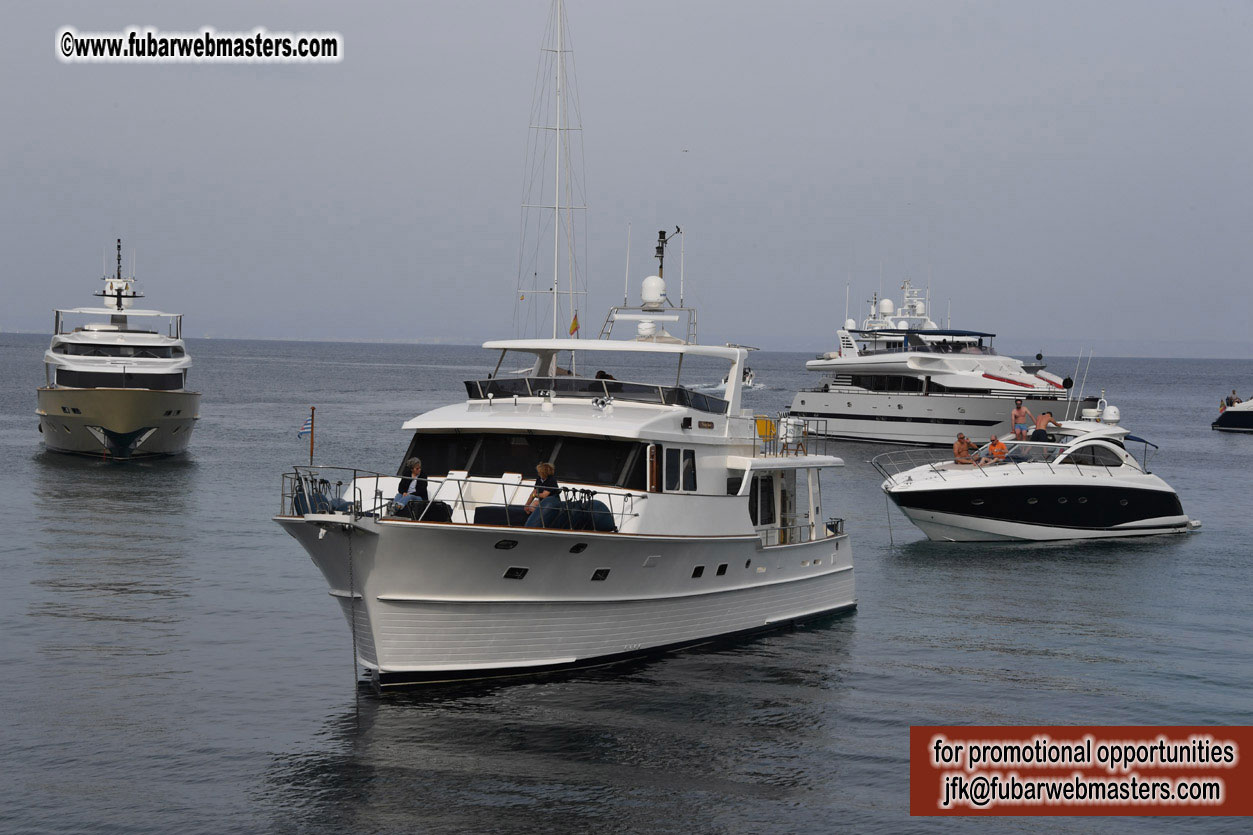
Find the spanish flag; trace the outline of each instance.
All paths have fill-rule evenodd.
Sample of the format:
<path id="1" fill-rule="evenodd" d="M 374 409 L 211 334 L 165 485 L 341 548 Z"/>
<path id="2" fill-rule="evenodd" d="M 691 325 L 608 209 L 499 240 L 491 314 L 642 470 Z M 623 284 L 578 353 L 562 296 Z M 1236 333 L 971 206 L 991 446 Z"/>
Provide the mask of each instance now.
<path id="1" fill-rule="evenodd" d="M 577 310 L 574 314 L 569 330 L 569 335 L 573 336 L 577 333 L 579 329 L 579 324 Z"/>

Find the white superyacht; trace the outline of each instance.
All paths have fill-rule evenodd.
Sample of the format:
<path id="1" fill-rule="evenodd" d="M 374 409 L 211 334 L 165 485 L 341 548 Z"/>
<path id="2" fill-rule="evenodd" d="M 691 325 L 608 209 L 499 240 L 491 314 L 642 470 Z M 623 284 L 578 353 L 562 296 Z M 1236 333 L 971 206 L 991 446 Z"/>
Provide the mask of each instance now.
<path id="1" fill-rule="evenodd" d="M 870 315 L 859 330 L 851 318 L 837 334 L 838 348 L 806 363 L 806 369 L 823 374 L 820 384 L 797 392 L 789 413 L 808 422 L 812 431 L 844 439 L 905 444 L 950 445 L 959 431 L 981 441 L 996 433 L 1012 437 L 1010 414 L 1019 398 L 1035 416 L 1050 410 L 1058 420 L 1077 417 L 1083 407 L 1093 407 L 1096 398 L 1082 401 L 1071 396 L 1072 382 L 1010 357 L 995 353 L 992 333 L 941 328 L 927 315 L 927 302 L 908 280 L 903 283 L 904 300 L 899 310 L 890 299 L 874 299 Z"/>
<path id="2" fill-rule="evenodd" d="M 102 306 L 55 310 L 52 341 L 44 356 L 46 381 L 37 391 L 37 414 L 46 449 L 123 460 L 183 452 L 187 446 L 199 411 L 200 393 L 187 389 L 187 374 L 191 364 L 182 337 L 182 315 L 133 308 L 134 300 L 144 295 L 134 288 L 135 278 L 122 276 L 121 243 L 118 239 L 117 274 L 104 277 L 105 287 L 94 294 L 105 300 Z"/>
<path id="3" fill-rule="evenodd" d="M 274 519 L 310 553 L 349 622 L 357 658 L 376 687 L 522 674 L 598 664 L 782 626 L 855 607 L 852 553 L 842 520 L 822 512 L 820 470 L 843 465 L 839 458 L 807 453 L 800 437 L 740 409 L 744 348 L 619 340 L 532 339 L 489 342 L 483 347 L 501 352 L 496 371 L 518 364 L 509 355 L 529 357 L 530 375 L 467 381 L 468 400 L 415 417 L 403 426 L 411 435 L 402 461 L 420 458 L 429 500 L 399 508 L 391 499 L 401 491 L 405 465 L 395 475 L 322 467 L 298 467 L 285 478 L 282 513 Z M 721 398 L 696 391 L 680 383 L 685 366 L 700 374 L 711 361 L 730 369 Z M 528 514 L 525 508 L 539 462 L 551 462 L 562 489 Z M 664 368 L 665 380 L 630 380 L 631 370 Z"/>

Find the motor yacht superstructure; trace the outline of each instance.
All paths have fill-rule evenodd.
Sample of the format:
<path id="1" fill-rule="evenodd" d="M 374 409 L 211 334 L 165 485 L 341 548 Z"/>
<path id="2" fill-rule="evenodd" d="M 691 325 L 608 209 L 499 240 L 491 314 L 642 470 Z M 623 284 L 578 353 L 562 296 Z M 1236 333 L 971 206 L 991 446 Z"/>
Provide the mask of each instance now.
<path id="1" fill-rule="evenodd" d="M 902 512 L 932 540 L 953 541 L 1023 540 L 1032 541 L 1126 537 L 1188 532 L 1200 526 L 1185 515 L 1176 492 L 1126 450 L 1126 442 L 1141 441 L 1121 427 L 1090 421 L 1064 422 L 1054 435 L 1058 442 L 1005 442 L 1005 448 L 993 451 L 986 445 L 972 456 L 973 463 L 927 460 L 921 451 L 896 451 L 877 456 L 871 461 L 885 478 L 881 487 Z"/>
<path id="2" fill-rule="evenodd" d="M 995 353 L 992 333 L 941 328 L 928 316 L 928 303 L 909 281 L 903 283 L 904 300 L 898 310 L 890 299 L 874 297 L 870 314 L 858 329 L 851 318 L 837 334 L 838 348 L 806 363 L 807 370 L 822 373 L 821 383 L 796 393 L 789 414 L 813 422 L 812 429 L 843 439 L 904 444 L 938 445 L 951 444 L 959 432 L 983 441 L 993 434 L 1011 434 L 1010 414 L 1016 399 L 1022 399 L 1035 416 L 1051 410 L 1058 420 L 1077 417 L 1081 408 L 1094 403 L 1071 398 L 1071 381 L 1043 371 L 1038 363 L 1027 369 L 1021 360 Z"/>
<path id="3" fill-rule="evenodd" d="M 403 425 L 412 435 L 403 459 L 420 458 L 430 497 L 419 512 L 398 510 L 392 501 L 402 476 L 301 466 L 287 477 L 279 524 L 302 544 L 324 575 L 353 630 L 357 657 L 378 686 L 531 673 L 600 663 L 775 627 L 855 607 L 852 554 L 842 520 L 822 514 L 820 471 L 843 465 L 840 459 L 807 451 L 802 436 L 740 410 L 742 369 L 748 352 L 742 348 L 613 340 L 511 340 L 484 344 L 501 355 L 496 369 L 516 365 L 506 357 L 518 353 L 531 357 L 531 375 L 467 381 L 468 400 L 421 415 Z M 722 397 L 696 391 L 680 382 L 685 367 L 698 374 L 710 361 L 731 366 Z M 524 509 L 539 462 L 552 462 L 562 489 L 529 514 Z M 668 383 L 630 381 L 630 369 L 668 368 Z"/>
<path id="4" fill-rule="evenodd" d="M 120 459 L 179 453 L 186 449 L 198 414 L 200 394 L 187 389 L 187 372 L 191 365 L 182 336 L 182 315 L 133 308 L 134 300 L 143 296 L 134 288 L 134 277 L 121 276 L 121 243 L 119 239 L 117 274 L 105 277 L 106 287 L 95 294 L 105 300 L 104 306 L 55 310 L 52 341 L 44 356 L 46 381 L 37 391 L 39 427 L 48 450 Z"/>

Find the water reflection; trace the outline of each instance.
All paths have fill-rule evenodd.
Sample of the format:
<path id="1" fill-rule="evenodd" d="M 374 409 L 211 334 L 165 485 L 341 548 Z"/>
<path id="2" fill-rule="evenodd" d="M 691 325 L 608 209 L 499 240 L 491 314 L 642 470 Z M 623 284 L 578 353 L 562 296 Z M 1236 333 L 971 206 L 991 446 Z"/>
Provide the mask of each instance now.
<path id="1" fill-rule="evenodd" d="M 71 656 L 71 663 L 136 656 L 159 656 L 170 652 L 176 627 L 184 618 L 183 601 L 189 593 L 187 516 L 196 491 L 198 465 L 188 458 L 157 459 L 122 464 L 44 452 L 34 467 L 34 516 L 36 523 L 27 613 L 32 617 L 63 619 L 64 627 L 39 633 L 56 637 L 41 647 L 44 653 Z"/>
<path id="2" fill-rule="evenodd" d="M 830 773 L 813 774 L 814 763 L 833 762 L 841 755 L 838 719 L 855 618 L 845 617 L 790 632 L 552 679 L 420 690 L 360 698 L 360 720 L 352 707 L 329 721 L 320 750 L 279 757 L 270 771 L 265 798 L 286 827 L 302 831 L 367 825 L 374 829 L 509 831 L 535 830 L 704 831 L 741 827 L 746 819 L 788 820 L 798 827 L 817 824 L 838 795 Z"/>

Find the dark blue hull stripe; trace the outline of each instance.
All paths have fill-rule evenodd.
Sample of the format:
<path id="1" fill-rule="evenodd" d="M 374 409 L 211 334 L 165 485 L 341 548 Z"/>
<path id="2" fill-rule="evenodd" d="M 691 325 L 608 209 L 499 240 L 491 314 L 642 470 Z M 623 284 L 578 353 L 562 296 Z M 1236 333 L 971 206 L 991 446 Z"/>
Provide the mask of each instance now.
<path id="1" fill-rule="evenodd" d="M 1071 485 L 1041 485 L 1037 486 L 1003 487 L 894 492 L 889 494 L 899 507 L 1005 522 L 1089 530 L 1105 530 L 1150 519 L 1184 516 L 1178 496 L 1170 492 L 1111 486 Z"/>

